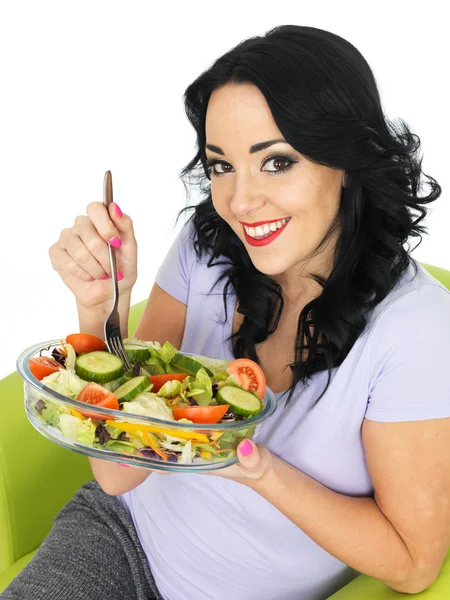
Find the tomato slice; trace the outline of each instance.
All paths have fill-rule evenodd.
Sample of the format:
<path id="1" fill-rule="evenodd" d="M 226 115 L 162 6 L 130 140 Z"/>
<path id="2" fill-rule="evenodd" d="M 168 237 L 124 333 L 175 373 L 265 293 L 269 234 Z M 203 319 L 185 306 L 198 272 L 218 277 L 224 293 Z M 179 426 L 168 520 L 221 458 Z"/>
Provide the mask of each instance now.
<path id="1" fill-rule="evenodd" d="M 263 398 L 266 386 L 266 380 L 263 372 L 260 366 L 255 362 L 249 359 L 243 358 L 239 358 L 230 363 L 227 370 L 230 375 L 235 375 L 239 384 L 246 390 L 250 392 L 256 392 L 259 398 Z"/>
<path id="2" fill-rule="evenodd" d="M 119 404 L 115 395 L 95 382 L 92 382 L 85 386 L 76 399 L 79 401 L 109 409 L 119 410 Z M 91 412 L 80 409 L 77 409 L 80 413 L 92 419 L 105 420 L 110 418 L 110 416 Z"/>
<path id="3" fill-rule="evenodd" d="M 28 365 L 31 372 L 37 380 L 41 380 L 45 377 L 57 371 L 61 368 L 65 367 L 52 358 L 50 358 L 43 356 L 38 357 L 29 359 Z"/>
<path id="4" fill-rule="evenodd" d="M 171 373 L 173 374 L 165 374 L 155 375 L 149 376 L 149 378 L 154 387 L 151 390 L 152 394 L 158 392 L 165 383 L 172 380 L 177 380 L 182 382 L 188 375 L 184 374 L 177 374 Z"/>
<path id="5" fill-rule="evenodd" d="M 173 409 L 173 413 L 175 420 L 178 420 L 184 418 L 188 419 L 195 423 L 208 424 L 213 424 L 218 422 L 225 414 L 229 410 L 229 405 L 221 405 L 217 406 L 204 406 L 178 407 Z"/>
<path id="6" fill-rule="evenodd" d="M 74 349 L 77 354 L 82 354 L 97 351 L 105 350 L 107 347 L 105 342 L 101 339 L 95 336 L 90 334 L 80 333 L 71 334 L 66 337 L 66 342 L 72 345 Z"/>

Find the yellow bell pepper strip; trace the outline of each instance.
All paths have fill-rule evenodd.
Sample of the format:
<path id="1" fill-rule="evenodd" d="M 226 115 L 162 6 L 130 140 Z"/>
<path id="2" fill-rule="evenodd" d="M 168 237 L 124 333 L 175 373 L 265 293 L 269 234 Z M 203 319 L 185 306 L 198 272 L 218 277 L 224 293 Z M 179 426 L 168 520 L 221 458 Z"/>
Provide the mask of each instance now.
<path id="1" fill-rule="evenodd" d="M 75 409 L 74 408 L 70 408 L 70 413 L 74 416 L 80 419 L 81 420 L 86 420 L 86 417 L 79 412 Z"/>
<path id="2" fill-rule="evenodd" d="M 201 458 L 204 459 L 211 459 L 212 455 L 213 454 L 209 451 L 201 450 Z"/>
<path id="3" fill-rule="evenodd" d="M 157 443 L 154 439 L 151 433 L 145 432 L 143 432 L 144 439 L 145 439 L 149 447 L 157 453 L 162 459 L 167 461 L 168 459 L 168 455 L 160 449 Z"/>
<path id="4" fill-rule="evenodd" d="M 119 422 L 112 420 L 107 420 L 106 423 L 111 426 L 126 432 L 145 431 L 162 433 L 162 434 L 180 438 L 180 439 L 195 440 L 205 443 L 210 443 L 207 435 L 195 432 L 196 431 L 190 432 L 181 431 L 148 425 L 143 425 L 131 423 Z"/>

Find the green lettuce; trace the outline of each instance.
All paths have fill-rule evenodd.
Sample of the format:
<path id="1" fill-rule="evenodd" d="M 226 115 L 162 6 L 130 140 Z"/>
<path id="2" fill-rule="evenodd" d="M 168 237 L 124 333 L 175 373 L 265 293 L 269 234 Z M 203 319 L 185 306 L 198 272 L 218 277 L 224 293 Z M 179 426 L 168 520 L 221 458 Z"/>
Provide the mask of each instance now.
<path id="1" fill-rule="evenodd" d="M 59 426 L 60 415 L 63 414 L 69 413 L 69 409 L 62 404 L 45 399 L 46 407 L 42 410 L 41 414 L 44 420 L 50 425 L 55 426 Z"/>
<path id="2" fill-rule="evenodd" d="M 60 416 L 59 425 L 64 437 L 70 440 L 79 442 L 85 445 L 92 446 L 94 445 L 95 433 L 96 428 L 90 419 L 83 420 L 69 414 L 61 414 Z"/>
<path id="3" fill-rule="evenodd" d="M 195 395 L 195 399 L 199 405 L 204 406 L 211 404 L 213 394 L 212 389 L 212 383 L 211 379 L 204 368 L 200 368 L 197 372 L 195 378 L 191 376 L 189 379 L 189 387 L 193 390 L 202 390 L 202 393 Z M 189 395 L 194 395 L 192 393 Z"/>
<path id="4" fill-rule="evenodd" d="M 135 414 L 168 421 L 174 421 L 172 410 L 167 405 L 164 399 L 151 392 L 144 391 L 133 400 L 122 404 L 122 412 Z M 132 422 L 132 419 L 126 418 L 127 422 Z"/>
<path id="5" fill-rule="evenodd" d="M 159 397 L 170 398 L 181 395 L 183 391 L 182 383 L 178 380 L 172 380 L 166 382 L 160 389 L 156 394 Z"/>
<path id="6" fill-rule="evenodd" d="M 67 397 L 72 399 L 76 399 L 82 390 L 89 382 L 82 380 L 72 369 L 60 369 L 59 371 L 47 376 L 42 379 L 42 384 Z"/>

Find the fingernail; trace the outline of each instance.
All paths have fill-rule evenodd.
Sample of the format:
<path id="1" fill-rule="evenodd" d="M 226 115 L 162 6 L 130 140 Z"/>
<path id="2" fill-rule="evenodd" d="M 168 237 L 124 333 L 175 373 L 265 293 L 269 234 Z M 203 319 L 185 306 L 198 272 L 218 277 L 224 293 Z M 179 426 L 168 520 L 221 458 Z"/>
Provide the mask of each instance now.
<path id="1" fill-rule="evenodd" d="M 119 206 L 115 203 L 114 202 L 115 211 L 118 218 L 122 218 L 123 214 Z"/>
<path id="2" fill-rule="evenodd" d="M 117 280 L 120 281 L 123 279 L 123 275 L 121 271 L 119 269 L 117 272 Z"/>
<path id="3" fill-rule="evenodd" d="M 117 237 L 114 237 L 109 240 L 109 244 L 115 248 L 119 248 L 122 244 L 121 240 Z"/>
<path id="4" fill-rule="evenodd" d="M 132 465 L 128 465 L 123 463 L 116 463 L 123 467 L 129 467 Z"/>
<path id="5" fill-rule="evenodd" d="M 105 279 L 109 278 L 109 275 L 105 272 L 103 276 L 102 275 L 101 280 L 107 280 Z"/>
<path id="6" fill-rule="evenodd" d="M 245 440 L 243 444 L 240 447 L 240 453 L 245 457 L 250 455 L 253 451 L 253 447 L 252 443 L 248 440 Z"/>
<path id="7" fill-rule="evenodd" d="M 95 281 L 95 278 L 93 278 L 92 277 L 91 282 Z"/>

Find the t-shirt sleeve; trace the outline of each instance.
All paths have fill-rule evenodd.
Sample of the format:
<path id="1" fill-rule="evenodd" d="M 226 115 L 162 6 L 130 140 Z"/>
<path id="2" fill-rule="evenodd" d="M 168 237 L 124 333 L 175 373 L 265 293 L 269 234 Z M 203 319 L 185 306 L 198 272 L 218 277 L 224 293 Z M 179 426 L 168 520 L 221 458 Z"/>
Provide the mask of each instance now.
<path id="1" fill-rule="evenodd" d="M 166 292 L 184 304 L 188 304 L 191 276 L 196 257 L 193 243 L 195 230 L 193 224 L 189 221 L 182 228 L 171 245 L 162 263 L 158 269 L 155 278 L 155 282 Z"/>
<path id="2" fill-rule="evenodd" d="M 450 361 L 450 292 L 444 288 L 437 285 L 426 285 L 417 288 L 394 302 L 381 316 L 374 330 L 370 371 L 369 396 L 365 416 L 372 421 L 391 422 L 414 421 L 450 417 L 450 385 L 449 381 Z"/>

